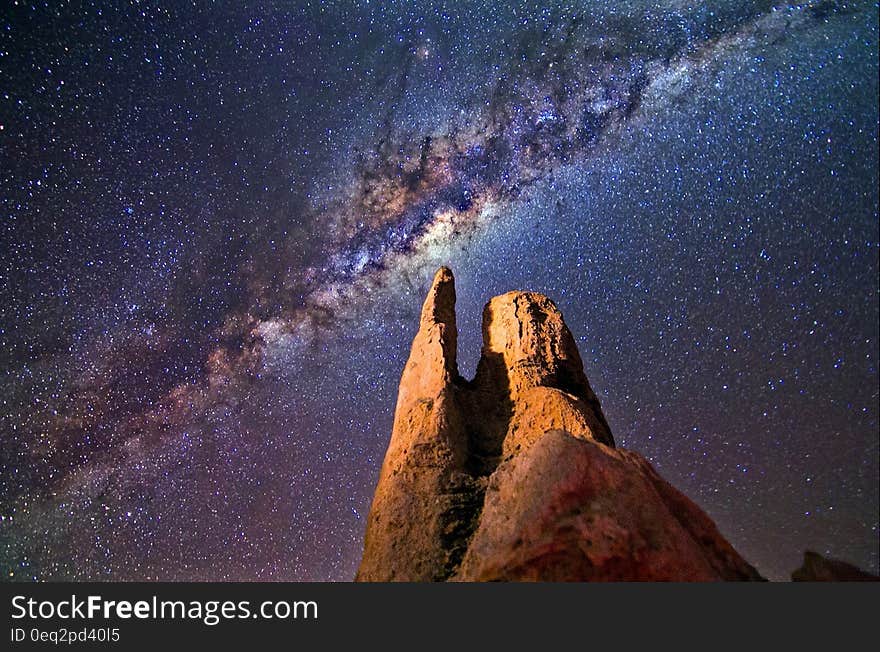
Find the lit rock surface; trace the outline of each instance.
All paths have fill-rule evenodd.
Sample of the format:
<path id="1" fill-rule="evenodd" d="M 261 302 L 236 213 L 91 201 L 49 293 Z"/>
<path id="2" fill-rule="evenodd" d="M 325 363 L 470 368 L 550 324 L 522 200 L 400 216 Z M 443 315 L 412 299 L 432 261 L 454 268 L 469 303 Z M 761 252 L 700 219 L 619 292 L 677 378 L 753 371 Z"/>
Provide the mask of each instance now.
<path id="1" fill-rule="evenodd" d="M 483 313 L 483 350 L 473 382 L 460 378 L 457 368 L 454 277 L 449 269 L 439 269 L 423 307 L 419 328 L 401 380 L 393 430 L 368 520 L 363 557 L 357 581 L 517 580 L 576 581 L 652 580 L 699 581 L 762 579 L 736 552 L 703 511 L 664 481 L 640 455 L 614 448 L 614 441 L 597 399 L 586 378 L 576 344 L 557 307 L 545 296 L 529 292 L 511 292 L 490 300 Z"/>
<path id="2" fill-rule="evenodd" d="M 464 471 L 468 456 L 468 437 L 460 405 L 456 359 L 455 289 L 451 272 L 444 268 L 438 271 L 423 308 L 419 328 L 401 380 L 392 436 L 381 471 L 369 518 L 366 540 L 366 552 L 358 574 L 360 580 L 424 581 L 445 579 L 456 562 L 455 540 L 462 537 L 458 514 L 470 514 L 479 507 L 471 503 L 480 492 L 473 489 L 474 479 Z"/>

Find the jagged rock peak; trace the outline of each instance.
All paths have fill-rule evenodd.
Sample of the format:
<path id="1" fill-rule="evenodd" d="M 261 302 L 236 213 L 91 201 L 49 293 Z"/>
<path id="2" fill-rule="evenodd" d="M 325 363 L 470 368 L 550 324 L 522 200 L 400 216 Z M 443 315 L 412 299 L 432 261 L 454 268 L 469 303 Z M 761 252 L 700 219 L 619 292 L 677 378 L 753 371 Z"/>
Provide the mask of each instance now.
<path id="1" fill-rule="evenodd" d="M 423 306 L 419 327 L 401 378 L 393 429 L 368 519 L 358 581 L 505 580 L 712 580 L 761 578 L 721 535 L 707 515 L 657 475 L 649 463 L 635 453 L 615 449 L 611 432 L 585 374 L 577 346 L 556 305 L 548 297 L 532 292 L 511 292 L 491 299 L 483 313 L 483 347 L 475 378 L 468 383 L 458 376 L 456 357 L 455 291 L 453 273 L 445 267 L 437 271 Z"/>
<path id="2" fill-rule="evenodd" d="M 423 305 L 420 322 L 422 326 L 437 323 L 447 324 L 454 330 L 456 326 L 455 315 L 455 306 L 456 300 L 454 276 L 450 268 L 444 266 L 438 269 L 434 276 L 432 283 Z"/>
<path id="3" fill-rule="evenodd" d="M 575 342 L 556 305 L 547 297 L 538 293 L 516 291 L 495 297 L 486 305 L 483 315 L 483 357 L 496 356 L 503 361 L 507 373 L 510 393 L 514 398 L 523 391 L 535 386 L 553 386 L 583 398 L 587 393 L 582 364 Z"/>
<path id="4" fill-rule="evenodd" d="M 443 370 L 449 381 L 458 377 L 457 360 L 457 330 L 455 308 L 456 301 L 455 284 L 453 273 L 448 267 L 441 267 L 436 273 L 422 308 L 420 324 L 420 331 L 429 334 L 429 339 L 435 333 L 441 348 L 440 352 L 443 357 Z"/>
<path id="5" fill-rule="evenodd" d="M 578 428 L 575 434 L 613 446 L 613 439 L 598 401 L 586 377 L 576 343 L 557 306 L 548 297 L 534 292 L 514 291 L 492 298 L 483 310 L 483 348 L 474 384 L 489 393 L 495 392 L 503 395 L 515 407 L 522 406 L 527 395 L 548 407 L 552 405 L 560 408 L 559 417 L 569 423 L 574 419 L 589 422 L 591 428 Z M 563 422 L 547 423 L 547 429 L 563 427 Z M 558 391 L 536 391 L 535 388 L 547 388 Z"/>
<path id="6" fill-rule="evenodd" d="M 444 267 L 437 272 L 423 305 L 420 322 L 400 383 L 391 439 L 385 457 L 368 519 L 364 556 L 356 578 L 360 581 L 420 581 L 443 580 L 451 575 L 463 554 L 458 542 L 468 537 L 472 529 L 466 519 L 458 519 L 455 515 L 475 509 L 468 502 L 481 494 L 463 470 L 467 464 L 468 435 L 465 429 L 456 359 L 455 289 L 452 272 Z"/>
<path id="7" fill-rule="evenodd" d="M 422 308 L 419 329 L 412 344 L 411 353 L 401 380 L 398 405 L 412 397 L 434 397 L 445 387 L 458 379 L 457 356 L 457 331 L 455 311 L 456 300 L 454 278 L 451 269 L 442 266 L 436 273 Z"/>

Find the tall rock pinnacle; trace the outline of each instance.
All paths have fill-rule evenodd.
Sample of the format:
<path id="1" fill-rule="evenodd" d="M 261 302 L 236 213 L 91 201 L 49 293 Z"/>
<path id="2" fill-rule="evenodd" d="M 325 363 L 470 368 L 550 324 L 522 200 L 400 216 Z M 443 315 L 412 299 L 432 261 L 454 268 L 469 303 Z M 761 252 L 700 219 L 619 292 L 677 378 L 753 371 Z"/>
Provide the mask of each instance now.
<path id="1" fill-rule="evenodd" d="M 367 550 L 358 573 L 358 580 L 429 581 L 447 579 L 465 551 L 456 549 L 455 540 L 469 536 L 473 527 L 457 520 L 458 513 L 474 511 L 475 506 L 470 503 L 479 492 L 474 490 L 472 478 L 464 472 L 468 455 L 468 438 L 460 402 L 456 358 L 455 288 L 451 270 L 442 267 L 436 274 L 422 310 L 419 328 L 401 379 L 391 440 L 384 461 L 369 517 L 365 543 Z"/>
<path id="2" fill-rule="evenodd" d="M 658 476 L 649 463 L 633 452 L 617 450 L 598 400 L 586 378 L 575 341 L 555 304 L 542 294 L 513 291 L 490 300 L 483 313 L 483 348 L 474 381 L 461 379 L 457 366 L 454 278 L 448 267 L 436 273 L 422 310 L 419 328 L 401 379 L 392 435 L 380 474 L 367 526 L 363 559 L 356 578 L 360 581 L 517 580 L 722 580 L 761 579 L 720 534 L 710 519 L 693 503 Z"/>

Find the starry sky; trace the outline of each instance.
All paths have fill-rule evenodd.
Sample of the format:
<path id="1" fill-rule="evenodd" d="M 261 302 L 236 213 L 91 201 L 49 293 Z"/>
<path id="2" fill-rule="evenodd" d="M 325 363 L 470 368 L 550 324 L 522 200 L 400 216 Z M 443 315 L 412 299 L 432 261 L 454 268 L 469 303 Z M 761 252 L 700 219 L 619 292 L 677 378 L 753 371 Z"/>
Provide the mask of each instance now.
<path id="1" fill-rule="evenodd" d="M 448 263 L 457 275 L 460 369 L 471 376 L 479 356 L 481 307 L 491 296 L 516 288 L 542 292 L 556 300 L 573 332 L 618 444 L 648 456 L 660 473 L 704 508 L 738 550 L 768 578 L 786 579 L 808 548 L 878 572 L 878 6 L 876 2 L 667 1 L 475 2 L 10 2 L 0 10 L 0 565 L 5 580 L 351 580 L 359 562 L 366 515 L 390 433 L 396 391 L 426 289 L 437 266 Z"/>

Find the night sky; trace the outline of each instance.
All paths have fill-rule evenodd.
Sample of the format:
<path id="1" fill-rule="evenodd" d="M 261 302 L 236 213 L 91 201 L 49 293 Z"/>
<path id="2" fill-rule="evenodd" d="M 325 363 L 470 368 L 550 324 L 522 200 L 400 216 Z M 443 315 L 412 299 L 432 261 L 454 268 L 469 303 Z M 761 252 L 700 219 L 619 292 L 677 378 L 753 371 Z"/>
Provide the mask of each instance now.
<path id="1" fill-rule="evenodd" d="M 359 564 L 365 520 L 391 428 L 397 386 L 430 279 L 438 265 L 449 264 L 457 277 L 461 372 L 472 375 L 479 355 L 481 308 L 490 297 L 516 288 L 544 292 L 564 311 L 618 444 L 647 455 L 661 474 L 705 509 L 742 554 L 770 579 L 786 579 L 808 548 L 878 572 L 878 5 L 874 2 L 411 2 L 30 3 L 7 1 L 0 10 L 0 384 L 0 563 L 5 580 L 350 580 Z"/>

